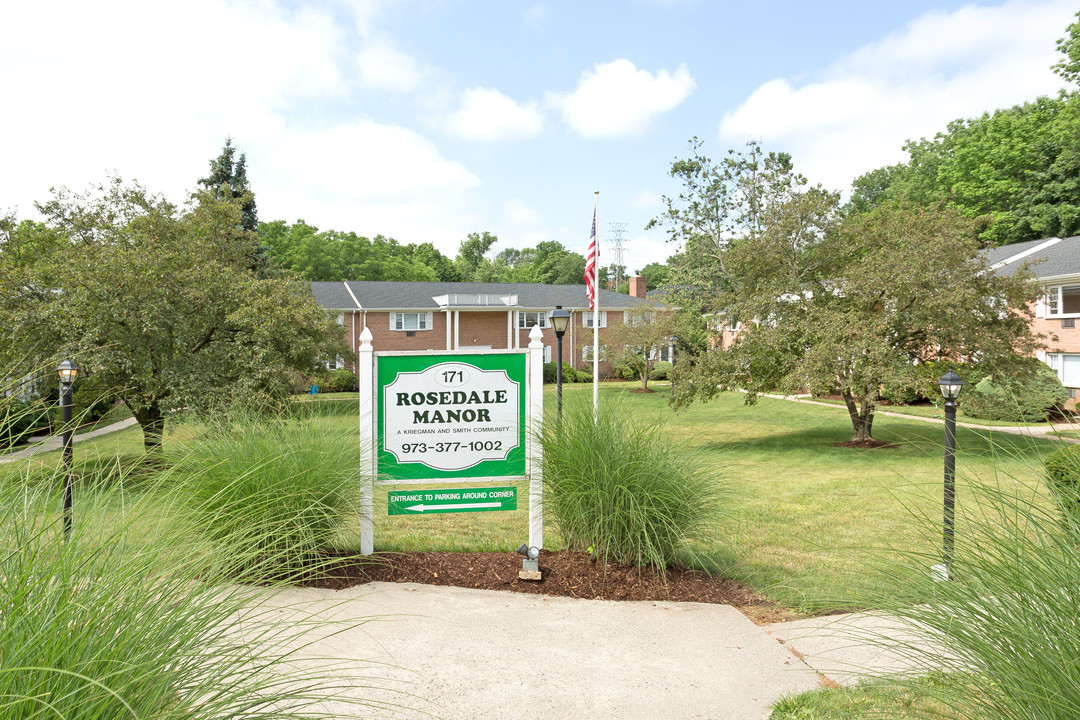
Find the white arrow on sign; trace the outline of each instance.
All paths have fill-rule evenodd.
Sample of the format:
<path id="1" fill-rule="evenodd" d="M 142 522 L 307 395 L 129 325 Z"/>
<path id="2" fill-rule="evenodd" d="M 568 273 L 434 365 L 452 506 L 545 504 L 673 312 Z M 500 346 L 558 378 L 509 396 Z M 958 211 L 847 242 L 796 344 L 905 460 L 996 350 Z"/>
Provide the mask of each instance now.
<path id="1" fill-rule="evenodd" d="M 485 508 L 494 508 L 501 507 L 502 502 L 489 502 L 485 503 L 474 503 L 427 505 L 421 504 L 404 508 L 409 511 L 422 513 L 426 510 L 459 510 Z"/>

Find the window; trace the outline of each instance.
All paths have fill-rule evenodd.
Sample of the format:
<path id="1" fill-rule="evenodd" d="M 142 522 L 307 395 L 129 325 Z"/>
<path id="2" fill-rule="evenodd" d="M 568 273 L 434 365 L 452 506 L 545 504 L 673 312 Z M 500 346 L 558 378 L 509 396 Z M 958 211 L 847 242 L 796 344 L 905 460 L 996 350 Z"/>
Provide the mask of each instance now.
<path id="1" fill-rule="evenodd" d="M 593 328 L 594 313 L 591 311 L 583 311 L 583 326 L 587 328 Z M 599 327 L 604 329 L 607 325 L 606 318 L 606 311 L 600 311 L 599 316 Z"/>
<path id="2" fill-rule="evenodd" d="M 582 347 L 582 360 L 588 362 L 592 362 L 593 358 L 593 346 L 591 343 Z M 606 361 L 606 346 L 601 345 L 599 359 L 602 361 Z"/>
<path id="3" fill-rule="evenodd" d="M 390 329 L 394 331 L 406 331 L 429 330 L 432 326 L 432 313 L 390 313 Z"/>
<path id="4" fill-rule="evenodd" d="M 552 350 L 551 346 L 544 345 L 544 363 L 552 363 Z"/>
<path id="5" fill-rule="evenodd" d="M 344 323 L 344 319 L 345 317 L 344 313 L 339 313 L 337 317 L 337 324 L 343 327 Z"/>
<path id="6" fill-rule="evenodd" d="M 345 360 L 343 356 L 337 356 L 336 358 L 328 360 L 326 363 L 327 370 L 335 370 L 342 369 L 346 368 Z"/>
<path id="7" fill-rule="evenodd" d="M 1056 286 L 1047 288 L 1046 309 L 1047 317 L 1057 317 L 1073 315 L 1080 315 L 1080 285 L 1072 286 Z"/>
<path id="8" fill-rule="evenodd" d="M 529 329 L 534 326 L 538 326 L 543 329 L 547 327 L 547 314 L 544 312 L 518 312 L 518 329 Z"/>

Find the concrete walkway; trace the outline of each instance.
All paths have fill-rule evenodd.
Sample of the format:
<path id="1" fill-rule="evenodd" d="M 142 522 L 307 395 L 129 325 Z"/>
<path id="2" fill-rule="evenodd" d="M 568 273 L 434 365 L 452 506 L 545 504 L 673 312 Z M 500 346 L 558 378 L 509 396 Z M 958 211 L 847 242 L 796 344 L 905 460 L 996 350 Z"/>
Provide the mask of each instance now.
<path id="1" fill-rule="evenodd" d="M 408 709 L 385 717 L 520 720 L 561 718 L 765 720 L 780 697 L 836 683 L 849 684 L 861 676 L 909 669 L 902 657 L 879 650 L 865 640 L 863 629 L 904 632 L 901 627 L 870 615 L 839 616 L 760 627 L 730 606 L 692 603 L 598 601 L 403 583 L 374 583 L 341 591 L 293 589 L 277 592 L 267 601 L 286 617 L 301 607 L 327 622 L 314 643 L 299 650 L 301 656 L 378 663 L 365 669 L 368 680 L 352 697 L 400 705 Z M 357 709 L 328 702 L 324 709 L 346 716 Z M 351 622 L 364 617 L 375 618 L 362 626 Z"/>
<path id="2" fill-rule="evenodd" d="M 0 456 L 0 464 L 6 463 L 62 448 L 62 436 L 47 436 L 37 439 L 34 443 L 23 449 L 7 455 Z M 129 418 L 88 432 L 74 434 L 73 443 L 78 443 L 90 438 L 96 437 L 130 427 L 138 422 L 133 418 Z"/>

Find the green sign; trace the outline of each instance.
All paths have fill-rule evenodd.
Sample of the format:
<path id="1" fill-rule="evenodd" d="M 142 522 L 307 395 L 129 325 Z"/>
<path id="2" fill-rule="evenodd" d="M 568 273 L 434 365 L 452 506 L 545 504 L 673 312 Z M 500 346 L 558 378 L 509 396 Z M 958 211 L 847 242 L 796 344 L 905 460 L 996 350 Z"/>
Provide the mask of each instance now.
<path id="1" fill-rule="evenodd" d="M 376 392 L 378 447 L 377 459 L 379 475 L 392 479 L 427 479 L 519 476 L 525 475 L 525 448 L 526 356 L 522 353 L 494 353 L 482 355 L 440 355 L 380 356 L 377 360 Z"/>
<path id="2" fill-rule="evenodd" d="M 392 491 L 388 493 L 388 515 L 405 515 L 516 510 L 517 506 L 517 487 L 507 487 L 477 488 L 463 488 L 405 491 Z"/>

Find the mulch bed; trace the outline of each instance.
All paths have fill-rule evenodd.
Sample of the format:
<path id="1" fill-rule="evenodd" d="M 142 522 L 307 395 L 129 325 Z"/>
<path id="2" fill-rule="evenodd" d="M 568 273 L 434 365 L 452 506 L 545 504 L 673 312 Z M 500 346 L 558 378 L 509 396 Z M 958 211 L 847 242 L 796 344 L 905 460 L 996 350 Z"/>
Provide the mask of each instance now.
<path id="1" fill-rule="evenodd" d="M 342 589 L 374 581 L 419 583 L 602 600 L 691 602 L 729 604 L 737 608 L 755 622 L 764 624 L 792 619 L 796 616 L 738 582 L 683 568 L 670 568 L 664 578 L 649 568 L 635 568 L 595 561 L 587 553 L 567 550 L 555 551 L 542 550 L 538 560 L 543 579 L 538 582 L 518 579 L 522 557 L 515 553 L 406 552 L 378 553 L 366 558 L 343 554 L 310 586 L 333 589 Z"/>
<path id="2" fill-rule="evenodd" d="M 851 440 L 837 443 L 833 446 L 840 447 L 866 449 L 893 448 L 900 447 L 895 444 L 871 438 L 867 440 Z"/>

